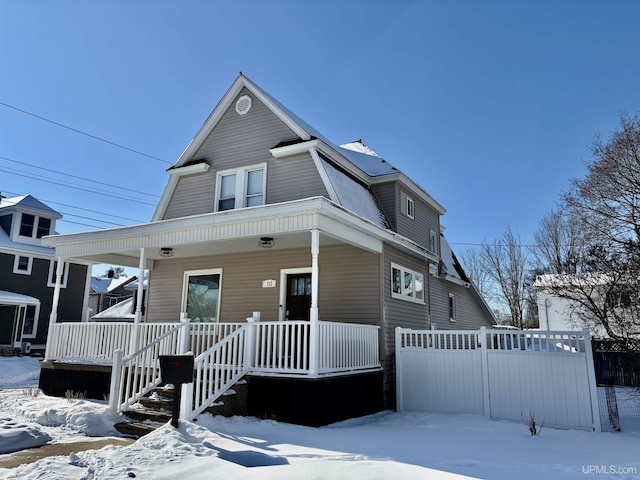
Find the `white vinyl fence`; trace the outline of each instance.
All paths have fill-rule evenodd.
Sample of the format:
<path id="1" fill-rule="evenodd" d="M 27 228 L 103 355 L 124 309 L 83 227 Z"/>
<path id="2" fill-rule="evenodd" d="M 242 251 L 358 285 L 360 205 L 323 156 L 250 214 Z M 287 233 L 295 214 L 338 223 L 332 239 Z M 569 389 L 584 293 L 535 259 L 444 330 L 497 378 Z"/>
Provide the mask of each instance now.
<path id="1" fill-rule="evenodd" d="M 482 414 L 490 418 L 520 421 L 534 411 L 537 422 L 551 427 L 572 428 L 601 431 L 590 337 L 587 332 L 561 332 L 484 329 L 477 331 L 446 331 L 428 330 L 420 331 L 398 328 L 396 332 L 396 371 L 397 409 L 402 410 Z"/>

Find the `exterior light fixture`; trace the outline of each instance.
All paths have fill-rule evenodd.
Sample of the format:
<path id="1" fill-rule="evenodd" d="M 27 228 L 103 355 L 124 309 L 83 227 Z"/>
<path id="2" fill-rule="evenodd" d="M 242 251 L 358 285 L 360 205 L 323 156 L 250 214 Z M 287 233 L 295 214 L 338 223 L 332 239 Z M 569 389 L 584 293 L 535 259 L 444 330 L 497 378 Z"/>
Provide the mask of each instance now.
<path id="1" fill-rule="evenodd" d="M 164 247 L 160 249 L 160 256 L 168 258 L 168 257 L 172 257 L 174 254 L 173 248 L 168 247 Z"/>
<path id="2" fill-rule="evenodd" d="M 275 242 L 273 238 L 269 237 L 261 237 L 259 241 L 259 246 L 263 248 L 271 248 L 274 246 Z"/>

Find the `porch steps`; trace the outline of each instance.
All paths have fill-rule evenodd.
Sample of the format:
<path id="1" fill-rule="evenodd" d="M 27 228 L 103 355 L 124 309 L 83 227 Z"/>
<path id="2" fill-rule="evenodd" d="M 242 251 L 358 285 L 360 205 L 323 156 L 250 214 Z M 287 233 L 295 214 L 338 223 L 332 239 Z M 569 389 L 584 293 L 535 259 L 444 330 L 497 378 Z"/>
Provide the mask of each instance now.
<path id="1" fill-rule="evenodd" d="M 123 412 L 123 421 L 115 424 L 116 430 L 128 437 L 139 438 L 153 431 L 159 427 L 171 421 L 173 404 L 173 387 L 160 387 L 155 389 L 147 396 L 141 399 L 134 409 Z M 246 415 L 247 409 L 247 385 L 245 380 L 241 380 L 229 390 L 212 406 L 204 411 L 213 415 L 219 415 L 228 417 L 236 415 Z"/>

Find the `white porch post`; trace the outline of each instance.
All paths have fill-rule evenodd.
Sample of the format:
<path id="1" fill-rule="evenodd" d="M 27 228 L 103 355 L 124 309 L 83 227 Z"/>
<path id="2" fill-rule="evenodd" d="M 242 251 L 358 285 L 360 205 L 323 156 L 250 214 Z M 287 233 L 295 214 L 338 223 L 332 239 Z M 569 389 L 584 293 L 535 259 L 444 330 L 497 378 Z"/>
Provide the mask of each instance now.
<path id="1" fill-rule="evenodd" d="M 48 360 L 54 340 L 53 326 L 57 321 L 57 312 L 59 303 L 60 293 L 64 269 L 64 258 L 59 256 L 57 260 L 55 276 L 55 283 L 52 302 L 52 308 L 49 319 L 49 326 L 47 334 L 47 340 L 45 350 L 45 360 Z"/>
<path id="2" fill-rule="evenodd" d="M 311 297 L 310 320 L 310 325 L 309 374 L 314 375 L 318 374 L 319 346 L 319 317 L 318 312 L 319 268 L 318 262 L 319 252 L 319 235 L 320 231 L 314 228 L 311 232 L 311 243 L 312 263 L 311 282 L 312 286 Z"/>
<path id="3" fill-rule="evenodd" d="M 133 353 L 137 351 L 139 333 L 139 329 L 142 317 L 142 308 L 144 285 L 143 287 L 144 279 L 144 272 L 146 261 L 146 255 L 145 248 L 141 246 L 140 250 L 138 284 L 136 309 L 134 315 L 134 320 L 133 333 L 131 338 L 130 349 L 129 353 Z"/>

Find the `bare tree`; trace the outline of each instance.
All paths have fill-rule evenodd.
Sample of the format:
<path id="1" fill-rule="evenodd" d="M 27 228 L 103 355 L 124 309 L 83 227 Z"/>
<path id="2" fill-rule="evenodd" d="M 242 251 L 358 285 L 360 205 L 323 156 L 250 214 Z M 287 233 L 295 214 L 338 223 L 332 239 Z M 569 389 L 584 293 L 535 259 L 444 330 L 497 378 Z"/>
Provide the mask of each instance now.
<path id="1" fill-rule="evenodd" d="M 521 329 L 525 327 L 525 317 L 527 301 L 527 284 L 528 256 L 521 244 L 519 237 L 512 232 L 511 228 L 507 227 L 502 236 L 492 244 L 483 244 L 481 249 L 483 262 L 490 279 L 497 283 L 503 300 L 510 314 L 510 324 Z"/>
<path id="2" fill-rule="evenodd" d="M 460 252 L 460 256 L 465 272 L 472 281 L 482 296 L 486 299 L 490 299 L 493 295 L 490 282 L 491 280 L 482 259 L 482 252 L 479 248 L 473 247 L 467 247 Z"/>
<path id="3" fill-rule="evenodd" d="M 586 242 L 584 233 L 577 220 L 558 209 L 554 209 L 544 215 L 533 235 L 534 243 L 530 249 L 537 262 L 537 273 L 566 274 L 574 274 L 580 272 L 586 251 Z"/>
<path id="4" fill-rule="evenodd" d="M 596 135 L 592 148 L 593 159 L 587 164 L 587 173 L 584 178 L 573 180 L 569 190 L 563 197 L 564 205 L 569 216 L 580 225 L 587 246 L 583 252 L 582 272 L 570 282 L 560 279 L 559 284 L 552 285 L 553 293 L 570 300 L 576 312 L 588 323 L 600 325 L 610 337 L 617 340 L 630 351 L 640 347 L 640 118 L 621 114 L 619 127 L 606 142 Z"/>

